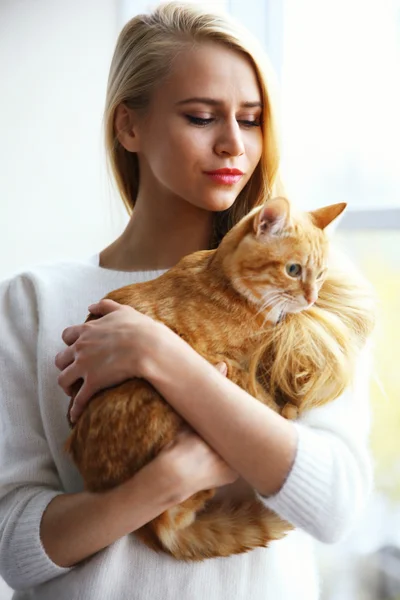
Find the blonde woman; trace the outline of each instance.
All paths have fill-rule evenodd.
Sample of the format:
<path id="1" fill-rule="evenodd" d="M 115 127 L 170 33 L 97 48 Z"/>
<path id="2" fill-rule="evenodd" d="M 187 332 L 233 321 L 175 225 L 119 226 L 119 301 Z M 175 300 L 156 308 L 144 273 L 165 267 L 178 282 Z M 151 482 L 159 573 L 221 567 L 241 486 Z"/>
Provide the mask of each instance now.
<path id="1" fill-rule="evenodd" d="M 226 600 L 318 599 L 318 584 L 312 556 L 312 538 L 332 543 L 346 535 L 370 491 L 371 473 L 367 448 L 368 412 L 363 389 L 345 395 L 322 408 L 311 410 L 295 423 L 286 421 L 225 378 L 223 364 L 218 372 L 170 330 L 130 308 L 99 299 L 112 289 L 156 277 L 186 254 L 215 245 L 234 222 L 278 189 L 279 153 L 273 106 L 272 83 L 265 58 L 249 35 L 225 17 L 207 14 L 197 7 L 168 4 L 128 22 L 119 38 L 110 70 L 105 116 L 107 150 L 118 187 L 131 218 L 123 234 L 95 258 L 79 263 L 34 269 L 1 286 L 1 315 L 0 557 L 1 573 L 20 600 L 126 600 Z M 62 449 L 69 432 L 66 417 L 71 385 L 80 378 L 84 382 L 74 404 L 75 420 L 95 391 L 135 376 L 147 378 L 198 433 L 186 433 L 129 481 L 105 494 L 86 493 L 77 471 Z M 257 492 L 261 501 L 297 528 L 284 539 L 246 554 L 194 563 L 181 562 L 145 547 L 131 532 L 199 490 L 217 486 L 225 494 L 241 494 L 248 486 Z M 80 325 L 89 309 L 102 317 L 89 325 Z"/>

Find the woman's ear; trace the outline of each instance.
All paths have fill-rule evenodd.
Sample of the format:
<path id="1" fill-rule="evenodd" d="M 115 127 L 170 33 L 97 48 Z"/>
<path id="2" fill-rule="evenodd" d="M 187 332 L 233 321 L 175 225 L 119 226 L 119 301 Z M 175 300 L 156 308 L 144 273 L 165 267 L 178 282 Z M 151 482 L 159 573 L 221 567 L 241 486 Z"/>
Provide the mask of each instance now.
<path id="1" fill-rule="evenodd" d="M 137 124 L 137 116 L 134 110 L 128 108 L 125 104 L 121 103 L 117 108 L 115 112 L 114 123 L 114 127 L 117 139 L 128 152 L 138 152 L 139 148 L 139 140 Z"/>

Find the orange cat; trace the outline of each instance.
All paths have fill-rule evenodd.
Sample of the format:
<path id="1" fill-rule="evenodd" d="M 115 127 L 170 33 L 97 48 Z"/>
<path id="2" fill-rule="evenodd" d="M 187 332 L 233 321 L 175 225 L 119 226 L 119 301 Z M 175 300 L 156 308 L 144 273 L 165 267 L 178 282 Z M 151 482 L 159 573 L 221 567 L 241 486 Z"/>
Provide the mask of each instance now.
<path id="1" fill-rule="evenodd" d="M 122 304 L 128 304 L 168 326 L 182 337 L 213 365 L 223 361 L 228 364 L 228 377 L 269 407 L 289 418 L 296 417 L 303 409 L 337 397 L 350 382 L 358 352 L 372 328 L 373 316 L 370 304 L 363 301 L 369 296 L 362 286 L 346 279 L 343 272 L 333 276 L 328 268 L 328 242 L 324 229 L 346 208 L 344 203 L 326 207 L 310 213 L 293 214 L 287 199 L 277 198 L 255 209 L 228 232 L 216 250 L 197 252 L 184 258 L 173 268 L 155 280 L 126 286 L 106 296 Z M 67 441 L 67 448 L 82 475 L 87 489 L 93 491 L 106 490 L 130 478 L 174 439 L 183 424 L 183 420 L 146 381 L 136 378 L 96 394 L 86 408 Z M 150 547 L 168 552 L 178 559 L 195 560 L 244 552 L 284 536 L 291 526 L 261 504 L 253 492 L 244 500 L 213 499 L 216 490 L 207 490 L 196 494 L 180 505 L 167 511 L 137 531 L 136 535 Z"/>

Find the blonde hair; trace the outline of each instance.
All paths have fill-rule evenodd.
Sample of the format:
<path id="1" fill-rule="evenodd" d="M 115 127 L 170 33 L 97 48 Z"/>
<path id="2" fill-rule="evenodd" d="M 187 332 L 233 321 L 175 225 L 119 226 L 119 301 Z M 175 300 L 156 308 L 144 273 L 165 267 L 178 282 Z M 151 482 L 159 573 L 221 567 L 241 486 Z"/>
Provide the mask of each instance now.
<path id="1" fill-rule="evenodd" d="M 323 404 L 338 397 L 353 382 L 360 363 L 360 354 L 375 326 L 376 314 L 376 298 L 372 286 L 356 268 L 345 258 L 337 253 L 332 253 L 327 277 L 319 293 L 317 302 L 311 309 L 287 315 L 283 321 L 273 328 L 258 356 L 254 356 L 251 368 L 254 375 L 280 404 L 289 402 L 304 410 Z M 364 378 L 368 379 L 371 373 L 363 373 Z"/>
<path id="2" fill-rule="evenodd" d="M 169 74 L 174 57 L 188 45 L 212 41 L 226 46 L 247 56 L 255 71 L 261 92 L 263 107 L 263 149 L 261 159 L 252 176 L 229 210 L 215 214 L 213 246 L 217 246 L 226 232 L 251 210 L 271 197 L 285 194 L 279 174 L 280 153 L 276 118 L 275 79 L 267 58 L 255 39 L 237 23 L 225 15 L 209 13 L 194 5 L 169 2 L 158 7 L 150 14 L 138 15 L 125 25 L 119 36 L 110 68 L 104 117 L 106 149 L 109 163 L 121 196 L 130 215 L 134 207 L 139 187 L 139 169 L 137 156 L 125 150 L 116 137 L 114 125 L 116 108 L 122 103 L 137 110 L 145 111 L 150 101 L 154 88 Z M 346 266 L 338 270 L 330 269 L 316 305 L 312 310 L 286 316 L 284 321 L 274 328 L 263 351 L 263 356 L 254 357 L 252 370 L 273 394 L 302 403 L 303 407 L 311 406 L 335 397 L 350 383 L 361 347 L 372 330 L 374 322 L 374 303 L 370 287 L 356 272 L 352 273 Z"/>
<path id="3" fill-rule="evenodd" d="M 126 151 L 116 138 L 114 124 L 116 108 L 122 103 L 133 109 L 145 111 L 150 101 L 154 88 L 168 75 L 174 57 L 189 44 L 205 42 L 217 42 L 245 55 L 254 67 L 261 92 L 263 107 L 263 149 L 260 161 L 246 186 L 239 195 L 231 208 L 222 213 L 216 213 L 214 225 L 214 245 L 218 245 L 225 233 L 254 207 L 264 202 L 268 197 L 282 192 L 279 176 L 279 164 L 280 158 L 274 99 L 276 85 L 273 73 L 267 58 L 255 39 L 237 23 L 226 15 L 206 12 L 198 6 L 174 2 L 159 5 L 152 14 L 141 14 L 130 20 L 123 28 L 118 38 L 109 73 L 104 119 L 105 125 L 105 143 L 109 163 L 122 199 L 129 214 L 133 211 L 139 187 L 139 168 L 136 154 Z"/>

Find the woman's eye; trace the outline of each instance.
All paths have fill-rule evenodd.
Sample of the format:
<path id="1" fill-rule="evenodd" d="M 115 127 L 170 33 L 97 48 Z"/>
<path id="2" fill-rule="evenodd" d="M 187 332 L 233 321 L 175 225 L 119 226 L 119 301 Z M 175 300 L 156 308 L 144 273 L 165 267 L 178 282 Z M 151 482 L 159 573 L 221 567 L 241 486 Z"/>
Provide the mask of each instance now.
<path id="1" fill-rule="evenodd" d="M 210 118 L 206 118 L 198 117 L 191 115 L 186 115 L 186 117 L 190 123 L 199 126 L 205 126 L 215 121 L 214 117 Z M 260 127 L 262 121 L 258 120 L 238 120 L 237 122 L 241 125 L 247 128 L 256 127 Z"/>
<path id="2" fill-rule="evenodd" d="M 246 127 L 260 127 L 261 123 L 259 120 L 238 120 L 238 124 L 239 123 Z"/>
<path id="3" fill-rule="evenodd" d="M 205 126 L 209 124 L 215 120 L 212 118 L 205 118 L 197 117 L 190 115 L 186 115 L 186 117 L 190 123 L 191 123 L 198 126 Z"/>
<path id="4" fill-rule="evenodd" d="M 302 271 L 302 268 L 300 264 L 292 263 L 286 265 L 286 271 L 289 276 L 296 278 L 300 276 Z"/>

